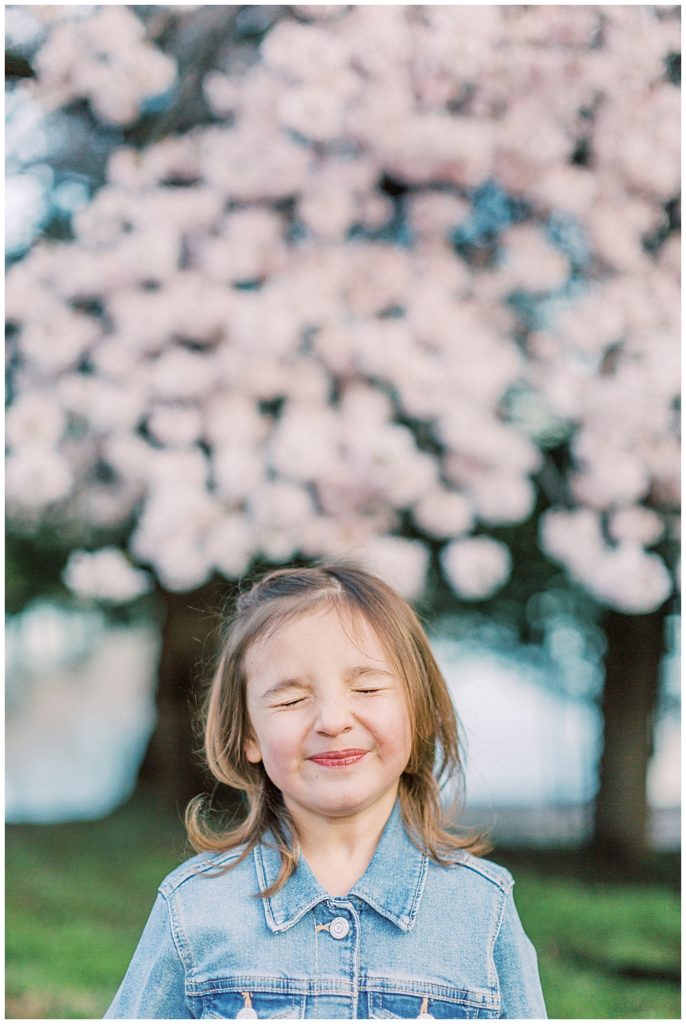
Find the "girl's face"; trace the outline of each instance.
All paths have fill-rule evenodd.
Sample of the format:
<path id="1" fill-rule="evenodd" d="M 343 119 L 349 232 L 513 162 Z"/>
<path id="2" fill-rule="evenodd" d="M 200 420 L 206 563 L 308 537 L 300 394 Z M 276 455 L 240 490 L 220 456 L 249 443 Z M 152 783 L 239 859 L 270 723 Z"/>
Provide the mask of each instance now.
<path id="1" fill-rule="evenodd" d="M 336 609 L 326 608 L 312 611 L 282 626 L 276 633 L 254 643 L 246 653 L 247 702 L 252 734 L 245 744 L 246 757 L 253 763 L 262 762 L 269 777 L 279 789 L 296 824 L 311 820 L 350 817 L 374 807 L 387 814 L 397 792 L 400 777 L 409 760 L 412 741 L 410 719 L 403 688 L 376 633 L 361 616 L 343 623 Z"/>

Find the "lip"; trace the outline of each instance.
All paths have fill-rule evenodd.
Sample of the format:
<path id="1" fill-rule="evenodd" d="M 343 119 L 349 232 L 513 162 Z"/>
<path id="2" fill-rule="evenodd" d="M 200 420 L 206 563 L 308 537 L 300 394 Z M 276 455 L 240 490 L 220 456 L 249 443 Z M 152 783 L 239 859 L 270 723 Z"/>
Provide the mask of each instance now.
<path id="1" fill-rule="evenodd" d="M 332 767 L 338 768 L 356 764 L 365 756 L 367 750 L 355 748 L 350 749 L 329 751 L 319 753 L 310 757 L 309 760 L 321 766 Z"/>

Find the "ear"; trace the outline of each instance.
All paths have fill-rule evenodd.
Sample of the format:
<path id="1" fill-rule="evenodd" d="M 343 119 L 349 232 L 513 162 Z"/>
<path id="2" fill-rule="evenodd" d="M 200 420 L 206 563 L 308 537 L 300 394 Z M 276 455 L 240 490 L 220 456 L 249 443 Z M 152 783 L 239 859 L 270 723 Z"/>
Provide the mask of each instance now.
<path id="1" fill-rule="evenodd" d="M 252 733 L 246 738 L 244 745 L 244 752 L 248 762 L 255 764 L 261 762 L 262 758 L 260 747 L 258 742 Z"/>

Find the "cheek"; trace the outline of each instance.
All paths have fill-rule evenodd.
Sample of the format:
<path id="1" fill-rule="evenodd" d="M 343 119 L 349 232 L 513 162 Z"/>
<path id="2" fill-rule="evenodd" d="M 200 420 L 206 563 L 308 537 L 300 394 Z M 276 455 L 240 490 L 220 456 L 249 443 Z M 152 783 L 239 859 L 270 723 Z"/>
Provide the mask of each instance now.
<path id="1" fill-rule="evenodd" d="M 412 743 L 412 731 L 409 716 L 404 704 L 399 703 L 383 709 L 374 718 L 373 729 L 378 743 L 381 748 L 398 758 L 408 760 L 410 755 Z"/>
<path id="2" fill-rule="evenodd" d="M 273 722 L 268 729 L 263 730 L 261 737 L 261 750 L 263 762 L 268 772 L 277 772 L 285 770 L 297 760 L 302 746 L 292 727 L 288 728 L 284 722 Z"/>

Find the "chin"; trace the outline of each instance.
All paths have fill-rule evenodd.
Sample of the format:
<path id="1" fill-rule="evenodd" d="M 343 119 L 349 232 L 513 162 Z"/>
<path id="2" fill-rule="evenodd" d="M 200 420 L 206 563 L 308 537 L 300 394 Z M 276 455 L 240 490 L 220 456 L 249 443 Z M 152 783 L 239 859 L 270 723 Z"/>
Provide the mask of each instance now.
<path id="1" fill-rule="evenodd" d="M 347 794 L 342 793 L 323 796 L 316 802 L 321 813 L 339 816 L 353 813 L 371 806 L 385 794 L 379 793 L 368 793 L 362 794 L 358 792 Z"/>

